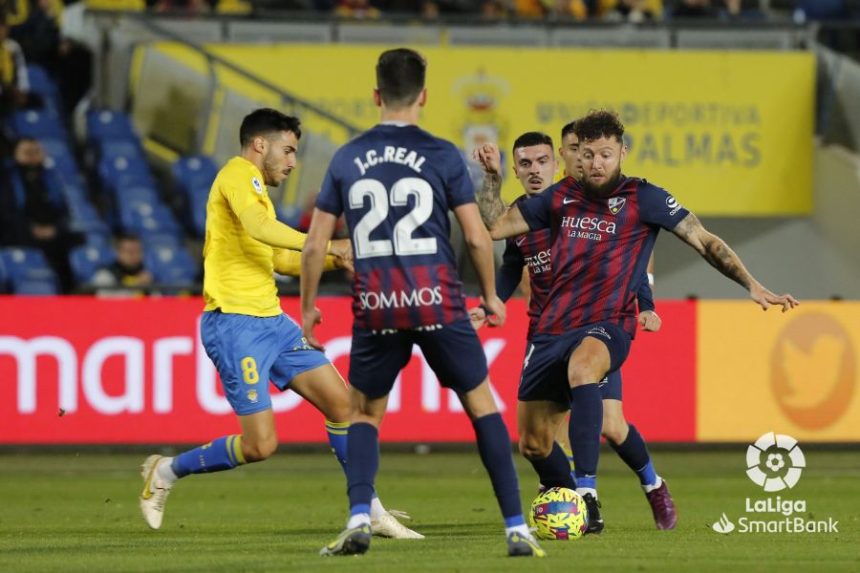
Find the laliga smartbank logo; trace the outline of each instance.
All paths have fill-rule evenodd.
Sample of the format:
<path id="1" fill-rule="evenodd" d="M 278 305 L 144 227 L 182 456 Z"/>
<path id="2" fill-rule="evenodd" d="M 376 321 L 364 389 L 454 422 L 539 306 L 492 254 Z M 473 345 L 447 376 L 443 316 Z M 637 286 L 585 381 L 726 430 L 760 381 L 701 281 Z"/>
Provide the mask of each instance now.
<path id="1" fill-rule="evenodd" d="M 780 495 L 761 498 L 746 498 L 743 515 L 733 522 L 725 512 L 712 526 L 713 531 L 721 534 L 738 533 L 838 533 L 838 521 L 829 516 L 826 521 L 808 519 L 807 500 L 784 498 Z M 747 448 L 746 461 L 747 468 L 746 472 L 751 481 L 768 493 L 776 492 L 794 488 L 799 481 L 806 464 L 805 457 L 796 439 L 790 436 L 771 432 L 763 435 Z"/>

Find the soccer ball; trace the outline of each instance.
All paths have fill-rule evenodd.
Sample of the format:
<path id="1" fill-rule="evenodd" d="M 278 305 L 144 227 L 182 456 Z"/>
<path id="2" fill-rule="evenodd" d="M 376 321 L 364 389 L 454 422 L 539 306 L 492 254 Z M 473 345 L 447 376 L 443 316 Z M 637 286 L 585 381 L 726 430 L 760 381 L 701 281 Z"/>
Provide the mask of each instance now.
<path id="1" fill-rule="evenodd" d="M 566 488 L 555 487 L 547 490 L 536 497 L 531 506 L 530 517 L 531 524 L 536 528 L 535 534 L 539 539 L 550 540 L 567 540 L 581 537 L 587 529 L 588 522 L 587 509 L 584 499 L 574 491 Z"/>

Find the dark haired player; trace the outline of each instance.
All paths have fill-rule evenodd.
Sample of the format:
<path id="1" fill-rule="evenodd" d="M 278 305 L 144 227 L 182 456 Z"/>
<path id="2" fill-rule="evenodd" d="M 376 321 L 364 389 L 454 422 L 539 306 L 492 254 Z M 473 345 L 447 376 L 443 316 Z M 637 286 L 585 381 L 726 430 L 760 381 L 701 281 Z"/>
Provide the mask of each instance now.
<path id="1" fill-rule="evenodd" d="M 378 465 L 378 431 L 395 378 L 410 359 L 413 345 L 418 345 L 443 386 L 454 389 L 473 423 L 481 458 L 489 474 L 504 520 L 509 556 L 541 556 L 545 554 L 530 534 L 522 513 L 518 482 L 511 455 L 509 435 L 490 391 L 486 359 L 476 334 L 470 324 L 449 238 L 449 209 L 454 211 L 475 264 L 485 303 L 502 323 L 505 309 L 495 290 L 492 242 L 475 205 L 474 189 L 459 151 L 449 142 L 435 137 L 417 127 L 421 107 L 426 103 L 426 62 L 420 54 L 406 48 L 385 51 L 377 61 L 374 100 L 381 109 L 381 122 L 340 149 L 331 162 L 317 201 L 302 260 L 302 308 L 304 333 L 310 343 L 318 345 L 312 331 L 321 318 L 315 306 L 326 241 L 332 236 L 338 217 L 344 213 L 353 241 L 355 268 L 353 312 L 354 320 L 349 377 L 354 409 L 348 435 L 348 489 L 350 516 L 342 533 L 320 551 L 323 556 L 363 553 L 369 548 L 371 531 L 368 509 Z"/>
<path id="2" fill-rule="evenodd" d="M 588 500 L 590 513 L 596 504 L 596 472 L 603 419 L 602 399 L 598 384 L 606 375 L 619 369 L 628 353 L 636 322 L 636 298 L 659 228 L 670 230 L 700 253 L 716 269 L 749 290 L 751 298 L 765 310 L 771 305 L 782 305 L 784 313 L 799 304 L 791 295 L 775 295 L 754 279 L 737 256 L 722 239 L 708 232 L 696 217 L 681 206 L 668 192 L 641 179 L 622 176 L 621 168 L 626 151 L 623 141 L 623 126 L 613 112 L 595 110 L 575 123 L 583 169 L 582 184 L 568 177 L 538 195 L 511 207 L 491 227 L 493 239 L 501 239 L 540 229 L 550 228 L 553 261 L 551 289 L 532 338 L 533 346 L 524 366 L 521 392 L 546 386 L 560 393 L 569 392 L 571 407 L 571 443 L 576 467 L 577 489 Z"/>
<path id="3" fill-rule="evenodd" d="M 139 501 L 146 522 L 153 530 L 161 527 L 166 500 L 176 480 L 191 474 L 218 472 L 269 458 L 277 449 L 277 436 L 268 385 L 270 380 L 279 390 L 292 389 L 325 415 L 330 444 L 342 465 L 346 458 L 346 429 L 349 423 L 349 396 L 343 380 L 321 351 L 307 345 L 298 326 L 281 309 L 272 273 L 297 274 L 297 251 L 303 248 L 306 236 L 277 221 L 266 187 L 279 185 L 296 166 L 296 154 L 301 132 L 299 120 L 272 109 L 258 109 L 245 117 L 240 128 L 241 155 L 233 158 L 221 169 L 213 183 L 208 200 L 204 252 L 204 311 L 200 327 L 203 346 L 218 370 L 227 400 L 237 415 L 243 433 L 222 437 L 173 457 L 149 456 L 141 467 L 144 486 Z M 375 498 L 372 504 L 379 532 L 394 537 L 421 537 L 399 523 Z M 348 239 L 325 244 L 327 270 L 350 264 L 351 252 Z"/>
<path id="4" fill-rule="evenodd" d="M 543 487 L 567 487 L 575 490 L 574 482 L 562 473 L 566 468 L 557 449 L 566 445 L 569 426 L 563 423 L 569 411 L 569 395 L 567 391 L 547 394 L 544 388 L 537 388 L 537 393 L 519 395 L 520 452 L 532 463 L 540 478 Z M 620 369 L 608 374 L 599 384 L 604 410 L 602 434 L 622 459 L 638 476 L 659 529 L 674 529 L 677 518 L 674 503 L 664 481 L 656 474 L 646 445 L 636 427 L 627 423 L 622 410 L 622 382 Z M 542 229 L 508 239 L 502 266 L 497 275 L 497 290 L 504 301 L 516 287 L 516 278 L 525 266 L 528 270 L 530 286 L 529 314 L 530 318 L 529 340 L 551 287 L 550 229 Z M 520 136 L 514 144 L 515 173 L 526 191 L 515 203 L 540 192 L 548 185 L 538 188 L 539 179 L 550 180 L 555 170 L 555 163 L 543 165 L 552 169 L 549 176 L 540 175 L 540 162 L 552 149 L 552 139 L 547 135 L 530 132 Z M 475 153 L 487 172 L 484 185 L 477 195 L 485 222 L 504 207 L 500 197 L 499 154 L 495 145 L 486 145 Z M 579 154 L 579 141 L 574 131 L 575 121 L 562 127 L 559 152 L 565 163 L 565 175 L 581 181 L 582 169 Z M 649 280 L 643 279 L 637 292 L 638 321 L 645 331 L 658 331 L 662 322 L 655 311 Z M 598 533 L 604 528 L 597 500 L 584 491 L 590 509 L 587 533 Z M 474 323 L 484 321 L 484 311 L 479 308 L 470 310 Z M 533 348 L 528 342 L 527 353 Z"/>

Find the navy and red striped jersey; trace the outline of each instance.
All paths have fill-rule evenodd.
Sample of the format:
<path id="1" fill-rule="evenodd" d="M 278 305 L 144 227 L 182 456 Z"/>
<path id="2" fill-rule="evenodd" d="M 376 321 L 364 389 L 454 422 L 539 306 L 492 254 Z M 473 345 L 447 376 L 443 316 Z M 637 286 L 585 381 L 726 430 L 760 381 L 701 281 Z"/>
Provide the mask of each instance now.
<path id="1" fill-rule="evenodd" d="M 375 126 L 339 149 L 329 165 L 316 205 L 321 210 L 338 216 L 344 213 L 351 237 L 354 257 L 353 310 L 356 327 L 370 329 L 409 329 L 438 324 L 447 324 L 467 318 L 463 289 L 456 270 L 456 260 L 449 240 L 450 226 L 448 211 L 460 205 L 475 201 L 474 188 L 458 148 L 449 142 L 435 137 L 416 126 L 386 123 Z"/>
<path id="2" fill-rule="evenodd" d="M 552 282 L 551 261 L 551 234 L 549 229 L 540 229 L 507 239 L 501 268 L 497 274 L 497 295 L 506 302 L 519 284 L 522 277 L 522 269 L 526 267 L 529 275 L 530 295 L 528 311 L 529 319 L 529 338 L 533 332 L 549 293 Z M 523 195 L 512 204 L 518 205 L 529 196 Z"/>
<path id="3" fill-rule="evenodd" d="M 660 228 L 673 229 L 688 213 L 668 192 L 639 178 L 624 178 L 609 196 L 598 199 L 591 199 L 573 178 L 569 177 L 517 205 L 531 230 L 550 229 L 552 242 L 552 283 L 548 297 L 535 330 L 535 334 L 559 334 L 587 325 L 603 321 L 616 322 L 633 337 L 636 327 L 636 297 L 642 282 L 647 281 L 645 270 Z"/>

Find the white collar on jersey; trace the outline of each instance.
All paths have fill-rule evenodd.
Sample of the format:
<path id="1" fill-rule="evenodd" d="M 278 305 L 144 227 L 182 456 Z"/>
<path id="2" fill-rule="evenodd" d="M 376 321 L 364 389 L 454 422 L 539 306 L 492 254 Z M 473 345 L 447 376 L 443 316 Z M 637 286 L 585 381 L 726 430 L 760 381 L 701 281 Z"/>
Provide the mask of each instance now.
<path id="1" fill-rule="evenodd" d="M 387 125 L 399 127 L 403 127 L 407 126 L 412 125 L 411 123 L 400 121 L 385 121 L 378 124 L 381 125 Z"/>

